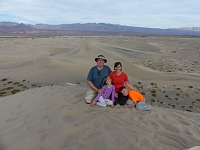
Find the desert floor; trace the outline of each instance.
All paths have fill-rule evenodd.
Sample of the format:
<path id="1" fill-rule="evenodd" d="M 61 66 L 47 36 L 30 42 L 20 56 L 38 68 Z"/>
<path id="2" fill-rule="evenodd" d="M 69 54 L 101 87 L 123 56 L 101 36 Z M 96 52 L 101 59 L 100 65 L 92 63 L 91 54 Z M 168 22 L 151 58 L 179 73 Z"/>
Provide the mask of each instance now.
<path id="1" fill-rule="evenodd" d="M 200 38 L 196 37 L 156 36 L 122 36 L 90 37 L 75 36 L 73 37 L 0 37 L 0 44 L 0 149 L 18 150 L 53 149 L 51 150 L 60 149 L 125 149 L 175 149 L 179 150 L 186 149 L 200 145 L 200 79 Z M 87 89 L 86 80 L 89 69 L 97 63 L 93 60 L 99 54 L 103 54 L 108 60 L 107 65 L 112 69 L 115 62 L 120 61 L 123 66 L 123 71 L 128 74 L 130 83 L 142 93 L 146 97 L 146 102 L 152 106 L 152 110 L 145 112 L 139 111 L 133 108 L 128 108 L 116 106 L 115 108 L 103 108 L 95 107 L 85 104 L 84 100 L 84 96 Z"/>

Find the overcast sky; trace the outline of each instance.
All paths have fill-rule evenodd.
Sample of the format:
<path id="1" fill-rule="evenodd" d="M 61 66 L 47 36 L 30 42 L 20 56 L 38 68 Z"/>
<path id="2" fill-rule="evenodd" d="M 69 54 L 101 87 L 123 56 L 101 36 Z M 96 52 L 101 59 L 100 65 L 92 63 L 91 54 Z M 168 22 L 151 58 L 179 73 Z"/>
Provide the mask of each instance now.
<path id="1" fill-rule="evenodd" d="M 165 28 L 188 27 L 200 27 L 200 0 L 0 0 L 0 21 L 9 21 L 21 23 L 32 24 L 42 23 L 49 24 L 59 24 L 82 23 L 107 23 L 142 27 Z"/>

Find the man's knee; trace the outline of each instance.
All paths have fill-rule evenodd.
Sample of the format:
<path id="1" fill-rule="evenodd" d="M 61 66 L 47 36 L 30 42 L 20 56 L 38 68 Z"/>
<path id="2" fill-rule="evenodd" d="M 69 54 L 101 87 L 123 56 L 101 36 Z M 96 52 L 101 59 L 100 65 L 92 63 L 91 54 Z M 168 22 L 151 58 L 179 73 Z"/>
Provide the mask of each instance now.
<path id="1" fill-rule="evenodd" d="M 86 99 L 85 97 L 85 101 L 88 105 L 89 104 L 92 102 L 92 99 Z"/>
<path id="2" fill-rule="evenodd" d="M 85 98 L 85 102 L 88 104 L 90 104 L 92 102 L 96 95 L 96 92 L 90 89 L 90 90 L 87 91 Z"/>

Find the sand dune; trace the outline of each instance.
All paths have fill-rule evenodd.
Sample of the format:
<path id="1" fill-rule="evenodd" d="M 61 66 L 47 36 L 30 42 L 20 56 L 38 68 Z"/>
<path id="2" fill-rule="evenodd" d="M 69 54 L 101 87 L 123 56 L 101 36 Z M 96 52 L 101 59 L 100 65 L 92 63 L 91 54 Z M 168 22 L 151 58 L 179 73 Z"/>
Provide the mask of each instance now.
<path id="1" fill-rule="evenodd" d="M 43 150 L 90 149 L 117 149 L 121 150 L 130 149 L 140 149 L 157 150 L 164 149 L 168 150 L 199 149 L 200 144 L 200 98 L 199 100 L 200 87 L 199 80 L 200 64 L 199 60 L 200 56 L 200 45 L 197 38 L 175 37 L 127 37 L 58 37 L 36 38 L 0 38 L 0 123 L 0 149 L 5 150 L 32 150 L 39 149 Z M 100 54 L 105 55 L 108 60 L 108 64 L 113 70 L 113 64 L 117 61 L 122 62 L 124 71 L 129 75 L 130 82 L 145 96 L 146 102 L 152 105 L 152 111 L 146 112 L 117 106 L 114 108 L 103 108 L 95 107 L 85 104 L 84 100 L 84 96 L 87 89 L 86 80 L 87 73 L 91 67 L 95 65 L 94 58 Z M 13 95 L 11 90 L 17 90 L 24 91 Z M 23 87 L 26 87 L 25 92 Z"/>
<path id="2" fill-rule="evenodd" d="M 11 150 L 24 149 L 46 149 L 50 150 L 59 149 L 138 149 L 185 149 L 199 144 L 200 138 L 200 123 L 199 125 L 200 117 L 198 113 L 191 113 L 163 108 L 153 107 L 152 112 L 144 112 L 133 109 L 116 107 L 118 108 L 107 108 L 91 107 L 90 105 L 86 105 L 83 100 L 86 88 L 79 85 L 63 85 L 61 86 L 57 86 L 43 87 L 25 91 L 15 95 L 1 98 L 0 105 L 1 118 L 0 119 L 0 134 L 1 148 Z"/>
<path id="3" fill-rule="evenodd" d="M 34 81 L 38 81 L 37 78 L 41 81 L 42 71 L 45 71 L 50 77 L 52 73 L 52 78 L 42 79 L 45 82 L 51 82 L 53 77 L 55 83 L 56 77 L 54 74 L 60 74 L 63 81 L 65 79 L 72 82 L 82 82 L 84 78 L 76 78 L 80 80 L 75 81 L 70 77 L 75 76 L 80 72 L 80 67 L 86 69 L 81 69 L 82 75 L 86 75 L 90 67 L 95 64 L 94 59 L 97 55 L 101 53 L 105 55 L 108 59 L 108 64 L 112 69 L 114 62 L 119 61 L 123 62 L 124 69 L 129 75 L 132 78 L 136 80 L 153 80 L 158 79 L 162 80 L 169 79 L 174 80 L 174 78 L 179 79 L 179 76 L 173 75 L 171 76 L 156 72 L 156 73 L 140 67 L 138 67 L 132 62 L 133 58 L 138 60 L 148 58 L 146 57 L 159 59 L 163 55 L 158 52 L 163 50 L 160 47 L 152 46 L 149 47 L 149 43 L 141 39 L 137 39 L 123 38 L 115 38 L 110 37 L 100 38 L 86 38 L 70 37 L 66 38 L 47 38 L 31 39 L 27 38 L 17 39 L 17 42 L 14 42 L 14 39 L 3 39 L 6 40 L 2 42 L 3 47 L 1 53 L 2 61 L 7 61 L 0 64 L 7 70 L 5 71 L 1 70 L 1 76 L 11 76 L 16 79 L 21 78 L 20 75 L 12 75 L 13 73 L 20 74 L 22 70 L 30 71 L 35 74 L 32 76 L 29 74 L 24 73 L 28 79 Z M 188 78 L 186 76 L 180 76 L 183 81 Z M 13 42 L 14 44 L 9 43 L 9 40 Z M 57 83 L 61 83 L 61 80 L 58 80 Z M 33 71 L 38 69 L 40 71 Z M 175 54 L 171 54 L 172 57 Z M 71 73 L 68 77 L 68 73 Z M 106 41 L 101 41 L 103 39 Z M 130 47 L 133 45 L 135 47 Z"/>

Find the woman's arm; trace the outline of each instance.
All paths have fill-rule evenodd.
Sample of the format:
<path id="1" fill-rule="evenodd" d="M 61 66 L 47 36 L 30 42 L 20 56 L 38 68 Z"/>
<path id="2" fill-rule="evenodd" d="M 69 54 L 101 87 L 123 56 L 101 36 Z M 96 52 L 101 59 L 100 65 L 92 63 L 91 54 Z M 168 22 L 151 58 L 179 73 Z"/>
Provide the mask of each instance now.
<path id="1" fill-rule="evenodd" d="M 124 74 L 124 85 L 128 88 L 133 90 L 137 90 L 129 83 L 128 75 L 125 73 Z"/>
<path id="2" fill-rule="evenodd" d="M 129 82 L 125 82 L 125 86 L 129 88 L 130 89 L 138 91 L 129 83 Z"/>

